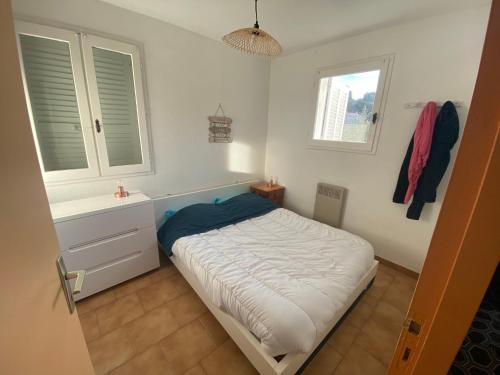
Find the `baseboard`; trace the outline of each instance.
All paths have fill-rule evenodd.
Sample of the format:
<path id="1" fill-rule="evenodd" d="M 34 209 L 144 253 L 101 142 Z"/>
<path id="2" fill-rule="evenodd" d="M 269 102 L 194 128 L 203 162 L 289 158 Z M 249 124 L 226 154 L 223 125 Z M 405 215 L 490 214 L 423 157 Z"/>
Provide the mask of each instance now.
<path id="1" fill-rule="evenodd" d="M 406 268 L 402 266 L 385 259 L 375 255 L 375 259 L 379 260 L 380 263 L 394 269 L 411 277 L 417 279 L 419 278 L 419 273 L 416 272 Z"/>

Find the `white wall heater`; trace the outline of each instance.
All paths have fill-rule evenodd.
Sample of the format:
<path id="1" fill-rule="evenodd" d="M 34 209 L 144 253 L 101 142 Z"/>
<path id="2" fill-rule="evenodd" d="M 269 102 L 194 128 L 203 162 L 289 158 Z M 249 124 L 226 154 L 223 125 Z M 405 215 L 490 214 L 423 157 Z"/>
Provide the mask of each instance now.
<path id="1" fill-rule="evenodd" d="M 346 196 L 346 188 L 324 183 L 318 183 L 317 188 L 314 211 L 313 218 L 315 220 L 329 225 L 335 227 L 340 228 L 343 214 L 344 201 Z"/>

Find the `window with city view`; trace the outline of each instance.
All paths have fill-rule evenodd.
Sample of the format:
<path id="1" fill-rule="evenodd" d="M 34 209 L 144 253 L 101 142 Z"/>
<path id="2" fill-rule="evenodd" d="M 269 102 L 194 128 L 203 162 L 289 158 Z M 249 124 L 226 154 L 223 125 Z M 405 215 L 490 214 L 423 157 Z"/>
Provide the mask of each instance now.
<path id="1" fill-rule="evenodd" d="M 350 72 L 348 67 L 320 72 L 320 77 L 318 81 L 318 90 L 316 114 L 313 136 L 313 141 L 320 141 L 324 144 L 336 144 L 345 149 L 358 149 L 371 151 L 377 123 L 380 116 L 379 112 L 388 65 L 383 58 L 375 62 L 371 61 L 367 64 L 365 69 L 358 64 L 354 65 Z"/>

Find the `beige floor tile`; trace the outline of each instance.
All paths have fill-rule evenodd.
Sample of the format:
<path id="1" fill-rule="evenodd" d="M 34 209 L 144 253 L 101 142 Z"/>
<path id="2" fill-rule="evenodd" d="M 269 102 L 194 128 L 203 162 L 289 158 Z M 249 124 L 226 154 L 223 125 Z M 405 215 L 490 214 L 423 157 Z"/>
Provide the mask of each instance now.
<path id="1" fill-rule="evenodd" d="M 373 311 L 374 307 L 361 299 L 354 308 L 347 314 L 346 320 L 357 328 L 361 328 L 368 319 Z"/>
<path id="2" fill-rule="evenodd" d="M 149 275 L 152 283 L 155 283 L 168 277 L 176 275 L 179 275 L 179 273 L 175 266 L 172 264 L 169 265 L 164 267 L 157 270 L 153 272 Z"/>
<path id="3" fill-rule="evenodd" d="M 361 299 L 361 301 L 362 301 L 369 305 L 373 307 L 375 307 L 385 292 L 385 290 L 373 286 L 368 290 L 366 291 Z"/>
<path id="4" fill-rule="evenodd" d="M 205 312 L 199 319 L 203 325 L 205 329 L 207 329 L 215 341 L 217 345 L 219 345 L 225 342 L 229 336 L 227 333 L 210 311 Z"/>
<path id="5" fill-rule="evenodd" d="M 253 374 L 258 374 L 256 370 L 231 339 L 228 339 L 225 343 L 208 356 L 201 361 L 201 364 L 203 368 L 208 375 L 232 375 L 236 374 L 240 375 Z"/>
<path id="6" fill-rule="evenodd" d="M 303 373 L 305 375 L 331 375 L 342 360 L 342 355 L 335 351 L 331 346 L 325 345 L 317 354 L 306 368 Z"/>
<path id="7" fill-rule="evenodd" d="M 377 273 L 374 280 L 374 285 L 382 287 L 387 287 L 394 279 L 396 274 L 395 271 L 389 272 L 391 273 L 385 272 L 383 268 L 381 270 L 381 266 L 379 263 L 379 269 L 378 267 Z"/>
<path id="8" fill-rule="evenodd" d="M 206 312 L 208 310 L 203 303 L 199 298 L 194 292 L 190 292 L 180 296 L 174 299 L 167 303 L 168 308 L 170 309 L 175 319 L 181 326 L 186 324 L 196 319 Z"/>
<path id="9" fill-rule="evenodd" d="M 406 314 L 413 295 L 413 290 L 404 284 L 400 284 L 393 282 L 389 287 L 380 300 L 390 304 L 397 308 L 402 312 Z"/>
<path id="10" fill-rule="evenodd" d="M 374 311 L 371 317 L 376 324 L 391 332 L 399 333 L 405 318 L 405 314 L 401 311 L 392 305 L 383 301 L 381 301 L 374 310 Z"/>
<path id="11" fill-rule="evenodd" d="M 188 282 L 187 282 L 181 274 L 171 276 L 170 280 L 175 286 L 180 294 L 184 294 L 188 292 L 192 291 L 192 289 Z"/>
<path id="12" fill-rule="evenodd" d="M 405 316 L 406 315 L 397 308 L 381 299 L 377 305 L 370 318 L 364 326 L 355 341 L 355 344 L 363 348 L 373 356 L 386 365 L 390 363 L 402 326 Z"/>
<path id="13" fill-rule="evenodd" d="M 102 306 L 110 303 L 116 300 L 113 290 L 107 290 L 88 297 L 76 303 L 77 310 L 79 314 L 82 314 L 90 311 Z"/>
<path id="14" fill-rule="evenodd" d="M 113 288 L 116 297 L 119 298 L 135 292 L 151 284 L 151 280 L 149 275 L 142 275 L 127 281 Z"/>
<path id="15" fill-rule="evenodd" d="M 180 293 L 176 285 L 171 281 L 171 277 L 166 279 L 162 279 L 146 287 L 141 289 L 136 292 L 139 298 L 144 309 L 147 311 L 159 306 L 179 296 Z"/>
<path id="16" fill-rule="evenodd" d="M 381 263 L 379 263 L 378 270 L 383 272 L 389 275 L 394 276 L 400 272 L 391 267 Z"/>
<path id="17" fill-rule="evenodd" d="M 385 375 L 386 371 L 386 367 L 378 360 L 362 348 L 355 344 L 350 349 L 334 372 L 335 375 Z"/>
<path id="18" fill-rule="evenodd" d="M 169 309 L 164 305 L 149 311 L 149 312 L 134 320 L 125 326 L 129 339 L 135 351 L 140 352 L 144 350 L 148 347 L 160 341 L 164 338 L 178 329 L 179 327 Z"/>
<path id="19" fill-rule="evenodd" d="M 376 306 L 376 305 L 383 295 L 394 279 L 394 276 L 389 275 L 379 270 L 377 273 L 373 282 L 369 289 L 365 291 L 362 300 L 368 304 L 372 306 Z"/>
<path id="20" fill-rule="evenodd" d="M 134 356 L 134 351 L 130 342 L 124 329 L 120 328 L 93 341 L 88 344 L 88 348 L 90 355 L 96 374 L 104 374 L 121 365 Z"/>
<path id="21" fill-rule="evenodd" d="M 394 276 L 388 274 L 383 272 L 384 271 L 379 271 L 376 276 L 371 288 L 367 291 L 377 295 L 378 298 L 380 298 L 394 280 Z"/>
<path id="22" fill-rule="evenodd" d="M 94 340 L 100 336 L 100 331 L 98 326 L 96 312 L 93 310 L 83 314 L 79 314 L 79 318 L 82 329 L 86 342 L 88 343 Z"/>
<path id="23" fill-rule="evenodd" d="M 201 365 L 198 364 L 184 373 L 184 375 L 206 375 L 206 373 L 201 366 Z"/>
<path id="24" fill-rule="evenodd" d="M 126 296 L 106 305 L 101 307 L 96 310 L 97 318 L 101 334 L 109 332 L 133 320 L 142 315 L 144 311 L 140 303 L 138 296 L 134 293 Z"/>
<path id="25" fill-rule="evenodd" d="M 136 356 L 124 364 L 110 372 L 110 375 L 156 375 L 160 374 L 165 375 L 176 375 L 171 366 L 165 357 L 161 348 L 157 345 L 156 345 L 149 348 L 145 351 Z"/>
<path id="26" fill-rule="evenodd" d="M 413 292 L 415 288 L 418 280 L 407 275 L 401 273 L 397 275 L 396 275 L 394 279 L 394 283 L 399 286 L 403 289 L 409 290 Z"/>
<path id="27" fill-rule="evenodd" d="M 383 364 L 388 365 L 392 358 L 398 338 L 398 334 L 388 330 L 382 326 L 375 323 L 373 319 L 369 319 L 355 340 L 355 344 L 358 345 L 364 349 L 374 357 L 382 362 Z"/>
<path id="28" fill-rule="evenodd" d="M 360 329 L 352 324 L 348 321 L 344 320 L 329 339 L 327 343 L 339 353 L 343 355 L 346 354 L 356 337 L 360 331 Z"/>
<path id="29" fill-rule="evenodd" d="M 197 364 L 203 358 L 213 351 L 217 346 L 214 340 L 209 333 L 198 320 L 196 320 L 173 333 L 161 341 L 161 346 L 165 356 L 172 365 L 175 371 L 181 374 Z"/>

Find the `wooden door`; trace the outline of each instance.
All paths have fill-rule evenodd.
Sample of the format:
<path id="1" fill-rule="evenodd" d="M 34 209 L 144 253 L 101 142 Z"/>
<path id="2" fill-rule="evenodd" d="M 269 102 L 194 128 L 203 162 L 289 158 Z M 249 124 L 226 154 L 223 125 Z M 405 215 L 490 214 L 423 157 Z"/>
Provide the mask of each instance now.
<path id="1" fill-rule="evenodd" d="M 500 0 L 493 0 L 487 33 L 475 89 L 466 126 L 448 189 L 434 233 L 423 269 L 407 317 L 416 323 L 403 330 L 389 372 L 391 374 L 446 374 L 465 336 L 500 259 L 500 198 L 500 152 L 498 142 L 500 120 Z"/>
<path id="2" fill-rule="evenodd" d="M 0 0 L 0 48 L 2 52 L 0 75 L 0 178 L 0 280 L 1 290 L 0 313 L 0 373 L 12 375 L 21 374 L 94 374 L 77 314 L 70 314 L 61 286 L 56 265 L 59 250 L 35 149 L 24 96 L 10 4 L 10 0 Z"/>

